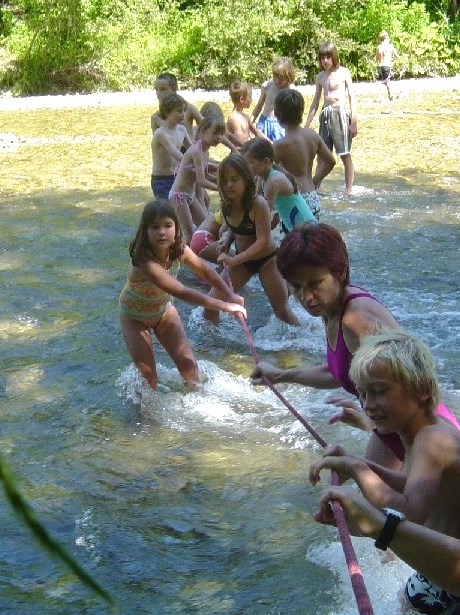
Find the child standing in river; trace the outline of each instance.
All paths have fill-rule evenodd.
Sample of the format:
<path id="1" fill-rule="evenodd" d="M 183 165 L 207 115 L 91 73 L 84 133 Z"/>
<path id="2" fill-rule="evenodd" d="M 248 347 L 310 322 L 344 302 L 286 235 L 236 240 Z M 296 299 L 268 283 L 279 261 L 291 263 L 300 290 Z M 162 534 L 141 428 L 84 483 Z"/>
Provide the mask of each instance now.
<path id="1" fill-rule="evenodd" d="M 207 208 L 196 198 L 196 187 L 213 190 L 217 190 L 217 185 L 208 171 L 209 150 L 211 146 L 217 146 L 225 132 L 225 123 L 217 116 L 212 115 L 205 118 L 200 126 L 195 143 L 185 152 L 169 195 L 170 202 L 176 210 L 186 244 L 189 244 L 194 230 L 194 225 L 199 226 L 207 216 Z"/>
<path id="2" fill-rule="evenodd" d="M 390 83 L 392 62 L 393 56 L 399 57 L 399 53 L 390 41 L 388 33 L 385 31 L 381 31 L 378 36 L 380 42 L 376 50 L 376 59 L 378 66 L 379 77 L 382 83 L 386 88 L 389 100 L 394 100 L 391 94 Z"/>
<path id="3" fill-rule="evenodd" d="M 256 182 L 245 159 L 240 154 L 231 154 L 220 163 L 218 170 L 218 184 L 222 205 L 222 213 L 227 226 L 231 231 L 227 246 L 229 246 L 234 238 L 236 251 L 235 256 L 223 251 L 217 260 L 226 267 L 234 289 L 238 291 L 248 282 L 251 277 L 257 274 L 276 316 L 291 325 L 299 325 L 299 321 L 289 306 L 287 285 L 278 271 L 275 258 L 277 250 L 275 242 L 271 235 L 269 207 L 264 197 L 256 194 Z M 218 315 L 206 309 L 205 317 L 216 325 L 218 322 Z M 210 296 L 220 296 L 220 291 L 213 289 Z"/>
<path id="4" fill-rule="evenodd" d="M 282 226 L 282 230 L 286 233 L 290 231 L 296 226 L 304 222 L 311 222 L 316 223 L 317 221 L 306 202 L 303 196 L 299 193 L 294 179 L 289 177 L 274 166 L 274 149 L 272 143 L 266 139 L 254 138 L 245 143 L 242 149 L 242 154 L 247 161 L 252 173 L 260 179 L 260 187 L 272 213 L 277 215 Z"/>
<path id="5" fill-rule="evenodd" d="M 162 198 L 167 200 L 175 178 L 175 172 L 183 157 L 182 148 L 186 149 L 192 145 L 190 138 L 183 123 L 187 104 L 183 98 L 176 94 L 167 94 L 160 103 L 160 115 L 165 124 L 155 130 L 151 141 L 152 159 L 151 188 L 156 199 Z"/>
<path id="6" fill-rule="evenodd" d="M 314 97 L 306 120 L 305 127 L 309 127 L 316 113 L 323 95 L 323 106 L 319 118 L 319 133 L 331 151 L 335 148 L 336 153 L 341 159 L 344 167 L 345 177 L 345 193 L 350 196 L 353 192 L 354 170 L 351 154 L 351 146 L 352 140 L 357 134 L 357 110 L 356 99 L 349 69 L 341 66 L 336 45 L 328 41 L 320 45 L 317 56 L 319 65 L 322 70 L 317 75 L 315 84 L 316 88 Z M 346 110 L 346 97 L 349 101 L 349 114 Z"/>
<path id="7" fill-rule="evenodd" d="M 152 201 L 145 206 L 138 229 L 129 249 L 131 264 L 127 282 L 120 295 L 119 302 L 121 327 L 127 348 L 135 365 L 151 387 L 156 390 L 158 381 L 152 342 L 151 330 L 173 360 L 186 384 L 193 387 L 201 381 L 196 362 L 179 315 L 170 298 L 176 297 L 195 305 L 203 306 L 210 310 L 221 310 L 246 316 L 242 298 L 234 294 L 221 277 L 188 247 L 184 245 L 176 211 L 166 201 Z M 215 289 L 224 300 L 215 298 L 185 286 L 176 279 L 181 264 L 185 264 L 197 275 Z"/>
<path id="8" fill-rule="evenodd" d="M 251 120 L 254 124 L 262 110 L 262 115 L 257 123 L 256 127 L 273 142 L 283 137 L 285 133 L 283 128 L 279 123 L 274 113 L 274 101 L 277 94 L 283 89 L 290 88 L 294 88 L 295 70 L 292 61 L 286 57 L 280 57 L 272 64 L 272 79 L 263 83 L 259 99 L 252 113 Z"/>

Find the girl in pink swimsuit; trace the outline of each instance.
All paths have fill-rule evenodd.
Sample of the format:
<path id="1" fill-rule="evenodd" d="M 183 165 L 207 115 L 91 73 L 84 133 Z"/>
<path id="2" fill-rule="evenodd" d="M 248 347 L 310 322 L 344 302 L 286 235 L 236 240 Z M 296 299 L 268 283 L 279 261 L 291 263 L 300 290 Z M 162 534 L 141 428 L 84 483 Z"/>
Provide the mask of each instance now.
<path id="1" fill-rule="evenodd" d="M 389 310 L 374 297 L 362 289 L 350 284 L 348 251 L 341 235 L 332 226 L 322 223 L 316 225 L 306 224 L 297 227 L 283 240 L 277 255 L 278 268 L 299 301 L 310 315 L 323 318 L 327 340 L 327 363 L 321 366 L 305 367 L 301 366 L 284 370 L 275 367 L 268 363 L 259 363 L 252 375 L 253 384 L 263 384 L 261 376 L 266 376 L 273 382 L 294 382 L 321 389 L 342 387 L 352 395 L 358 394 L 348 375 L 352 357 L 363 338 L 381 328 L 399 328 L 399 324 Z M 374 429 L 366 450 L 366 458 L 391 468 L 399 468 L 404 457 L 404 448 L 398 434 L 381 435 Z M 356 404 L 339 396 L 329 401 L 343 408 L 343 412 L 331 422 L 338 420 L 364 428 L 369 428 L 369 424 L 363 413 L 354 409 Z M 436 411 L 460 428 L 459 424 L 451 412 L 441 403 Z"/>

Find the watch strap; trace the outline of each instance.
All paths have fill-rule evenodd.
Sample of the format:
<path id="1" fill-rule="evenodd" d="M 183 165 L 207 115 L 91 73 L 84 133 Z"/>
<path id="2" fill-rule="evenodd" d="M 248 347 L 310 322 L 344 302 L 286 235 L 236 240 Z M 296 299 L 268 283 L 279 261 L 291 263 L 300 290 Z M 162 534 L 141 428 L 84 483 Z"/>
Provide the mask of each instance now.
<path id="1" fill-rule="evenodd" d="M 375 542 L 376 547 L 382 550 L 386 550 L 390 543 L 393 538 L 395 532 L 398 525 L 402 519 L 400 517 L 390 513 L 387 514 L 385 523 L 380 533 Z"/>

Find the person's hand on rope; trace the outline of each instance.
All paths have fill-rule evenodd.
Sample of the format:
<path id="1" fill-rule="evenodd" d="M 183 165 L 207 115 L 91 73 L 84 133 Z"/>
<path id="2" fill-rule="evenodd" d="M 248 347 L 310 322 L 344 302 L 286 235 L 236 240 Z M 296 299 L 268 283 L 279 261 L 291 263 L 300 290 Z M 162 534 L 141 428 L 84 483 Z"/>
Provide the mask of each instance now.
<path id="1" fill-rule="evenodd" d="M 324 457 L 311 464 L 309 472 L 309 480 L 314 486 L 320 481 L 320 476 L 321 470 L 326 469 L 334 470 L 338 476 L 340 484 L 353 477 L 354 473 L 354 466 L 358 464 L 368 467 L 361 458 L 348 454 L 346 450 L 340 445 L 333 445 L 325 448 Z"/>
<path id="2" fill-rule="evenodd" d="M 334 395 L 326 398 L 326 403 L 342 408 L 342 411 L 334 415 L 329 419 L 328 423 L 333 424 L 341 422 L 364 431 L 372 431 L 372 423 L 364 413 L 360 405 L 357 401 L 338 395 Z"/>
<path id="3" fill-rule="evenodd" d="M 322 491 L 319 503 L 319 509 L 314 515 L 315 520 L 320 523 L 328 525 L 336 525 L 335 517 L 331 505 L 332 500 L 338 501 L 343 509 L 350 529 L 356 535 L 376 537 L 384 525 L 385 517 L 381 512 L 373 506 L 355 489 L 349 486 L 329 486 Z"/>
<path id="4" fill-rule="evenodd" d="M 277 377 L 281 370 L 271 364 L 267 362 L 259 362 L 256 366 L 251 374 L 250 378 L 253 385 L 261 385 L 265 384 L 264 377 L 268 379 L 273 383 L 277 382 Z"/>

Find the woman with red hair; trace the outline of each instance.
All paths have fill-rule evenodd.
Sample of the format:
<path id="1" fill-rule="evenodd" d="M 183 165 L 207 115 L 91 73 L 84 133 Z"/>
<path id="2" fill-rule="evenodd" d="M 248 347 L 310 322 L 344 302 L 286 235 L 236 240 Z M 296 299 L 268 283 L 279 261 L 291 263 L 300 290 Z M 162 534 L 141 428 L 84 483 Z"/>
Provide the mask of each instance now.
<path id="1" fill-rule="evenodd" d="M 383 328 L 400 328 L 395 318 L 385 306 L 365 290 L 350 283 L 348 251 L 342 237 L 334 227 L 323 223 L 315 224 L 306 223 L 293 229 L 283 240 L 277 254 L 277 265 L 281 274 L 287 281 L 296 298 L 310 315 L 323 318 L 327 341 L 327 364 L 309 367 L 300 366 L 288 369 L 279 369 L 266 362 L 260 362 L 252 373 L 252 384 L 263 384 L 263 377 L 267 377 L 272 383 L 293 382 L 320 389 L 326 389 L 343 387 L 346 391 L 358 397 L 358 392 L 349 377 L 349 370 L 353 354 L 357 351 L 363 338 Z M 386 467 L 399 468 L 404 457 L 404 446 L 397 434 L 380 434 L 374 429 L 367 446 L 366 457 Z M 373 427 L 358 404 L 345 397 L 338 395 L 328 401 L 342 408 L 342 412 L 331 419 L 331 423 L 340 421 L 369 430 Z M 460 428 L 455 418 L 441 402 L 436 411 Z"/>

